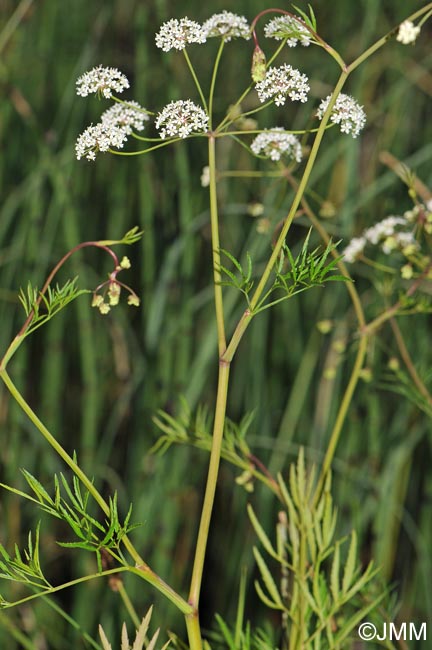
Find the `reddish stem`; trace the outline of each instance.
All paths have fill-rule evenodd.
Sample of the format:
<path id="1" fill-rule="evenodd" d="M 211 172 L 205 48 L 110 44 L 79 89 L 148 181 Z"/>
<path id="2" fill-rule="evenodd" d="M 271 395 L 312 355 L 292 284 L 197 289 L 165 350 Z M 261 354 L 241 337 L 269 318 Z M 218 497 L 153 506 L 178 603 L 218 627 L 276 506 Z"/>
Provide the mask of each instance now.
<path id="1" fill-rule="evenodd" d="M 119 265 L 118 259 L 115 253 L 109 247 L 90 240 L 89 242 L 84 242 L 79 244 L 66 253 L 55 266 L 47 278 L 39 294 L 34 306 L 29 313 L 23 325 L 17 335 L 17 337 L 23 336 L 34 316 L 35 310 L 41 303 L 44 295 L 56 274 L 67 260 L 76 252 L 81 249 L 87 247 L 96 247 L 106 251 L 113 259 L 116 267 Z"/>

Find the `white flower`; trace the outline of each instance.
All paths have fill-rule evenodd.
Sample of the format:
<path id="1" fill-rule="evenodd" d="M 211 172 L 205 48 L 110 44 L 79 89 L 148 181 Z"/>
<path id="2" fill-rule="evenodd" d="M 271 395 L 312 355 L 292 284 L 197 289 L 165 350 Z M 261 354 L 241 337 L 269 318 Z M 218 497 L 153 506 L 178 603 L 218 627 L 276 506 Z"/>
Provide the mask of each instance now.
<path id="1" fill-rule="evenodd" d="M 403 217 L 393 216 L 389 216 L 364 231 L 364 235 L 367 241 L 375 245 L 382 239 L 390 237 L 395 233 L 396 226 L 401 225 L 406 225 L 407 221 Z"/>
<path id="2" fill-rule="evenodd" d="M 294 47 L 299 43 L 304 46 L 309 46 L 313 36 L 300 20 L 290 16 L 280 16 L 271 20 L 264 28 L 264 32 L 266 37 L 278 40 L 287 39 L 286 44 L 290 47 Z"/>
<path id="3" fill-rule="evenodd" d="M 406 20 L 400 24 L 396 40 L 404 44 L 409 44 L 414 43 L 417 37 L 421 30 L 420 26 L 415 26 L 412 21 Z"/>
<path id="4" fill-rule="evenodd" d="M 307 102 L 307 94 L 310 89 L 307 76 L 301 73 L 296 69 L 292 68 L 289 64 L 284 64 L 278 68 L 270 67 L 266 72 L 265 78 L 255 85 L 260 101 L 263 102 L 274 97 L 276 106 L 285 105 L 287 95 L 293 101 Z"/>
<path id="5" fill-rule="evenodd" d="M 342 133 L 351 134 L 355 139 L 365 125 L 366 121 L 366 115 L 362 107 L 351 96 L 341 93 L 338 97 L 331 112 L 330 121 L 340 125 L 340 129 Z M 322 119 L 332 97 L 329 95 L 326 99 L 322 100 L 317 112 L 318 119 Z"/>
<path id="6" fill-rule="evenodd" d="M 253 141 L 251 145 L 251 150 L 257 155 L 262 154 L 274 161 L 279 161 L 282 155 L 285 154 L 297 161 L 299 163 L 302 157 L 302 152 L 300 142 L 294 135 L 284 132 L 283 128 L 278 127 L 259 134 Z"/>
<path id="7" fill-rule="evenodd" d="M 76 154 L 78 160 L 84 157 L 90 160 L 95 160 L 97 151 L 107 152 L 111 147 L 122 148 L 127 138 L 127 134 L 125 129 L 111 124 L 98 123 L 98 124 L 89 126 L 78 138 L 75 146 Z"/>
<path id="8" fill-rule="evenodd" d="M 185 17 L 179 20 L 172 19 L 162 25 L 159 31 L 156 35 L 156 46 L 167 52 L 172 49 L 182 50 L 188 45 L 192 43 L 206 43 L 206 35 L 203 28 L 200 24 Z"/>
<path id="9" fill-rule="evenodd" d="M 342 251 L 343 260 L 348 263 L 353 263 L 360 254 L 362 253 L 367 242 L 365 237 L 363 236 L 361 237 L 353 238 L 343 252 Z"/>
<path id="10" fill-rule="evenodd" d="M 251 36 L 250 28 L 245 17 L 224 10 L 222 13 L 215 14 L 203 23 L 203 30 L 207 38 L 212 37 L 221 37 L 228 42 L 234 37 L 242 37 L 248 40 Z"/>
<path id="11" fill-rule="evenodd" d="M 358 255 L 363 252 L 367 243 L 374 245 L 380 244 L 383 252 L 388 255 L 395 250 L 400 250 L 405 255 L 411 254 L 419 249 L 419 245 L 415 238 L 413 231 L 397 230 L 397 226 L 406 227 L 410 224 L 405 217 L 391 215 L 382 220 L 371 227 L 363 231 L 362 236 L 351 240 L 349 244 L 343 252 L 343 257 L 346 262 L 354 262 Z"/>
<path id="12" fill-rule="evenodd" d="M 136 101 L 130 101 L 126 103 L 117 103 L 105 111 L 101 116 L 101 122 L 105 125 L 111 125 L 123 128 L 128 135 L 132 134 L 132 130 L 141 131 L 144 129 L 144 121 L 149 121 L 149 115 Z"/>
<path id="13" fill-rule="evenodd" d="M 113 90 L 120 93 L 125 89 L 129 87 L 129 82 L 125 75 L 115 68 L 105 67 L 100 65 L 80 76 L 76 83 L 78 95 L 84 97 L 94 93 L 99 93 L 106 98 L 110 98 Z"/>
<path id="14" fill-rule="evenodd" d="M 158 115 L 155 125 L 157 129 L 161 129 L 160 134 L 161 138 L 172 137 L 176 137 L 185 138 L 193 132 L 203 132 L 207 130 L 208 126 L 208 117 L 203 109 L 195 104 L 190 100 L 180 100 L 170 102 Z"/>

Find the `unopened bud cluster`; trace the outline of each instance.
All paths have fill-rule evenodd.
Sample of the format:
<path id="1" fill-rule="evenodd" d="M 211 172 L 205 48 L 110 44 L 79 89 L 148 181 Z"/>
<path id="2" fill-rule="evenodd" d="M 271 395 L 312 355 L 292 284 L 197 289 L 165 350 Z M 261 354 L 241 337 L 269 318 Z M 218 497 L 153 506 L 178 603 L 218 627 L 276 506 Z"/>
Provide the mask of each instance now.
<path id="1" fill-rule="evenodd" d="M 128 292 L 127 304 L 133 306 L 139 306 L 140 300 L 134 291 L 129 287 L 117 279 L 118 272 L 131 267 L 130 259 L 125 256 L 115 268 L 113 272 L 109 275 L 109 279 L 97 287 L 93 294 L 92 303 L 92 307 L 96 307 L 102 315 L 108 314 L 112 308 L 119 304 L 122 287 Z"/>

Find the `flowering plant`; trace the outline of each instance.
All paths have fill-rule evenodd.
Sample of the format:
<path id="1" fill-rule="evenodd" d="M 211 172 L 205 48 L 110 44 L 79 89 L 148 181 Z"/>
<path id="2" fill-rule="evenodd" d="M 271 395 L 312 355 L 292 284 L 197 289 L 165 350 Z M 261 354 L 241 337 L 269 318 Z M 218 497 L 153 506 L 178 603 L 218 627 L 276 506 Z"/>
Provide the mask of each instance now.
<path id="1" fill-rule="evenodd" d="M 363 568 L 357 560 L 357 536 L 353 530 L 343 553 L 344 538 L 335 540 L 337 518 L 331 495 L 331 466 L 353 393 L 362 373 L 369 336 L 379 323 L 367 324 L 346 264 L 356 261 L 369 245 L 381 245 L 385 255 L 397 250 L 405 257 L 402 278 L 415 280 L 409 291 L 430 274 L 431 263 L 422 256 L 415 229 L 422 225 L 426 234 L 432 221 L 430 204 L 417 202 L 413 210 L 401 216 L 391 216 L 367 229 L 340 252 L 307 203 L 306 192 L 326 132 L 337 126 L 344 136 L 359 137 L 366 125 L 366 111 L 358 100 L 342 92 L 352 72 L 392 39 L 404 45 L 416 42 L 422 25 L 432 12 L 432 4 L 427 4 L 349 63 L 320 36 L 314 12 L 293 14 L 283 10 L 263 10 L 249 25 L 245 17 L 226 11 L 213 15 L 202 24 L 186 17 L 165 22 L 156 35 L 157 48 L 183 56 L 198 94 L 194 99 L 174 99 L 165 106 L 149 108 L 119 96 L 131 86 L 121 71 L 99 65 L 77 79 L 77 94 L 83 97 L 93 94 L 115 102 L 103 112 L 99 122 L 86 128 L 76 141 L 76 156 L 93 164 L 101 152 L 122 156 L 143 155 L 193 137 L 206 145 L 208 157 L 204 178 L 209 197 L 214 301 L 218 352 L 218 384 L 211 432 L 207 420 L 195 425 L 186 405 L 179 419 L 161 410 L 154 419 L 162 432 L 156 448 L 166 450 L 172 443 L 192 442 L 209 451 L 210 459 L 187 598 L 166 582 L 147 563 L 130 539 L 132 508 L 123 519 L 119 517 L 116 494 L 106 500 L 79 465 L 76 456 L 66 453 L 23 398 L 7 372 L 7 364 L 27 336 L 86 290 L 79 290 L 74 282 L 52 289 L 53 277 L 74 252 L 88 246 L 107 252 L 114 265 L 107 278 L 93 290 L 91 304 L 106 316 L 119 302 L 122 291 L 128 292 L 128 304 L 138 307 L 141 301 L 133 289 L 119 280 L 119 274 L 130 269 L 129 257 L 118 258 L 111 247 L 136 243 L 143 234 L 134 229 L 117 241 L 98 240 L 76 245 L 53 269 L 41 291 L 31 287 L 20 295 L 27 318 L 0 363 L 0 376 L 22 409 L 73 472 L 72 486 L 63 476 L 56 477 L 53 497 L 32 474 L 25 474 L 29 492 L 4 485 L 6 489 L 33 502 L 50 515 L 66 521 L 76 538 L 63 546 L 81 548 L 95 554 L 98 572 L 73 581 L 74 585 L 96 576 L 115 576 L 122 573 L 141 578 L 167 598 L 184 615 L 188 647 L 192 650 L 212 647 L 203 637 L 199 617 L 205 558 L 220 462 L 223 456 L 243 471 L 236 482 L 250 492 L 259 481 L 275 496 L 281 508 L 274 542 L 250 506 L 250 522 L 266 554 L 277 564 L 281 579 L 278 586 L 262 551 L 253 549 L 258 573 L 256 592 L 265 606 L 278 612 L 283 644 L 291 650 L 338 649 L 349 643 L 358 622 L 381 604 L 386 594 L 375 587 L 376 570 L 371 563 Z M 287 482 L 281 475 L 273 476 L 252 454 L 245 439 L 245 427 L 230 425 L 226 415 L 231 365 L 250 323 L 263 311 L 304 292 L 333 281 L 343 281 L 351 297 L 361 332 L 354 365 L 319 472 L 306 466 L 303 450 L 290 468 Z M 294 192 L 288 213 L 274 231 L 271 249 L 264 264 L 248 253 L 244 261 L 223 246 L 217 184 L 225 173 L 217 165 L 217 145 L 226 138 L 273 167 L 271 173 L 288 181 Z M 274 64 L 282 52 L 297 45 L 321 47 L 340 67 L 340 76 L 331 93 L 320 100 L 311 97 L 312 80 L 288 63 Z M 214 108 L 220 63 L 225 49 L 238 37 L 252 60 L 252 83 L 227 107 L 222 119 Z M 24 552 L 12 556 L 0 545 L 2 575 L 35 589 L 46 597 L 64 586 L 49 584 L 39 563 L 39 527 Z M 235 634 L 221 618 L 217 621 L 229 648 L 274 648 L 275 641 L 255 629 L 252 641 L 249 624 L 243 621 L 244 587 L 243 581 Z M 220 39 L 207 92 L 197 74 L 188 49 L 204 47 L 210 39 Z M 144 646 L 151 610 L 140 624 L 123 585 L 115 584 L 138 630 L 133 649 Z M 239 290 L 246 305 L 234 327 L 227 321 L 226 286 Z M 301 210 L 313 225 L 296 253 L 289 239 L 292 224 Z M 264 36 L 278 43 L 268 61 L 259 42 L 258 29 L 270 12 L 274 16 L 264 27 Z M 256 122 L 272 105 L 285 108 L 276 126 Z M 88 511 L 90 496 L 103 513 L 103 524 Z M 14 602 L 2 601 L 5 608 L 34 598 L 33 594 Z M 111 647 L 103 629 L 99 630 L 104 649 Z M 317 232 L 323 242 L 315 246 L 311 243 Z M 124 631 L 122 645 L 127 649 L 130 640 Z M 146 647 L 155 648 L 157 633 Z M 304 128 L 292 129 L 294 118 Z"/>

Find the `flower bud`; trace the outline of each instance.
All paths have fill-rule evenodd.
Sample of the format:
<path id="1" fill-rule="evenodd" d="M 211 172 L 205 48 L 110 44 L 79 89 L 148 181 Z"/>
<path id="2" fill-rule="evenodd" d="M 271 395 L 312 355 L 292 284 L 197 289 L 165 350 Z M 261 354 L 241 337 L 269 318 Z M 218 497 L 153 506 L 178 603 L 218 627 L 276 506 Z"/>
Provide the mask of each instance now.
<path id="1" fill-rule="evenodd" d="M 260 47 L 257 44 L 253 53 L 251 73 L 252 79 L 255 83 L 257 83 L 264 80 L 266 72 L 266 58 L 264 53 Z"/>

